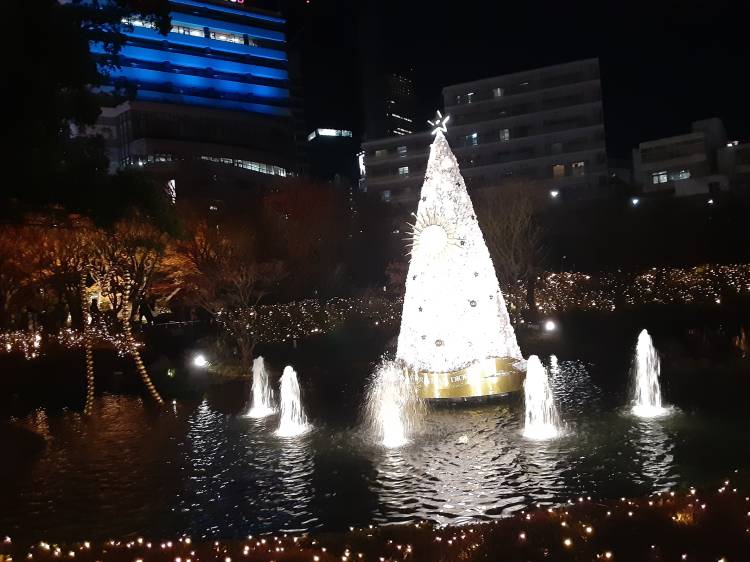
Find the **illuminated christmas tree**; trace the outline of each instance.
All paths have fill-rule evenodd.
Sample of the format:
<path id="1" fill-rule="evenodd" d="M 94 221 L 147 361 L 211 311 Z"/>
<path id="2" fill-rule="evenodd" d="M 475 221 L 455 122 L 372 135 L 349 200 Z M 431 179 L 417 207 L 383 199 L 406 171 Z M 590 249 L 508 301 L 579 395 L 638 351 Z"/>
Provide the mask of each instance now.
<path id="1" fill-rule="evenodd" d="M 423 374 L 423 396 L 430 398 L 460 398 L 490 394 L 498 394 L 520 389 L 523 360 L 489 253 L 456 159 L 443 133 L 448 117 L 444 119 L 438 114 L 428 163 L 412 234 L 411 259 L 408 272 L 397 355 L 413 371 Z M 513 381 L 504 376 L 511 374 Z"/>

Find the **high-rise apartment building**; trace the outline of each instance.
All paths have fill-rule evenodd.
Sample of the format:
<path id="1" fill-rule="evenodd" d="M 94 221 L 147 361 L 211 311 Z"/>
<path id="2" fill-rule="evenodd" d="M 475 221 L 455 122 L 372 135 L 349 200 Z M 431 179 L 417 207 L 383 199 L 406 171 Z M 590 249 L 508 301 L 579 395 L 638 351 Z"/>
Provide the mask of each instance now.
<path id="1" fill-rule="evenodd" d="M 590 59 L 448 86 L 443 89 L 444 111 L 451 116 L 447 136 L 456 155 L 469 188 L 491 188 L 519 178 L 562 198 L 592 198 L 606 194 L 608 182 L 601 88 L 598 59 Z M 381 191 L 385 200 L 412 201 L 417 198 L 427 162 L 429 135 L 422 133 L 394 139 L 383 139 L 363 143 L 367 175 L 367 189 Z"/>

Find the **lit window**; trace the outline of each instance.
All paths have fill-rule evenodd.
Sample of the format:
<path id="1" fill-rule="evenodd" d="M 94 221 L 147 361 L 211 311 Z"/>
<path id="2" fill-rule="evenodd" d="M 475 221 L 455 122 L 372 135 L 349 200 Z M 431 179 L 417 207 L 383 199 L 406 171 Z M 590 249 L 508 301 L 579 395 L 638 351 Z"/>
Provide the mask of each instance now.
<path id="1" fill-rule="evenodd" d="M 467 104 L 471 104 L 473 100 L 474 92 L 470 92 L 466 94 L 466 102 Z"/>
<path id="2" fill-rule="evenodd" d="M 668 181 L 668 176 L 667 171 L 658 171 L 652 173 L 652 184 L 656 184 L 665 183 Z"/>
<path id="3" fill-rule="evenodd" d="M 232 165 L 253 171 L 269 175 L 275 175 L 285 177 L 293 175 L 293 173 L 279 166 L 238 159 L 235 159 L 223 157 L 201 156 L 200 159 Z"/>
<path id="4" fill-rule="evenodd" d="M 394 113 L 391 112 L 390 115 L 391 117 L 402 120 L 407 122 L 412 123 L 413 121 L 411 118 L 407 117 Z"/>
<path id="5" fill-rule="evenodd" d="M 509 128 L 504 128 L 506 129 L 501 129 L 499 132 L 499 140 L 505 142 L 509 141 L 510 139 Z"/>
<path id="6" fill-rule="evenodd" d="M 352 137 L 352 132 L 348 130 L 342 130 L 326 128 L 319 128 L 316 130 L 318 135 L 323 136 L 348 137 Z"/>
<path id="7" fill-rule="evenodd" d="M 246 41 L 242 36 L 235 33 L 225 33 L 222 31 L 213 31 L 209 33 L 209 37 L 218 41 L 225 41 L 228 43 L 235 43 L 242 44 Z"/>
<path id="8" fill-rule="evenodd" d="M 397 150 L 399 157 L 405 157 L 407 154 L 407 150 L 408 152 L 407 146 L 399 146 L 398 145 Z"/>
<path id="9" fill-rule="evenodd" d="M 573 162 L 572 165 L 572 175 L 575 176 L 581 176 L 585 174 L 585 162 L 581 161 L 577 162 Z"/>
<path id="10" fill-rule="evenodd" d="M 678 181 L 688 179 L 691 177 L 690 171 L 685 169 L 675 172 L 669 173 L 669 179 L 672 181 Z"/>
<path id="11" fill-rule="evenodd" d="M 467 146 L 476 146 L 478 143 L 478 135 L 477 131 L 465 136 Z"/>
<path id="12" fill-rule="evenodd" d="M 122 18 L 121 20 L 122 24 L 131 25 L 135 27 L 142 27 L 153 28 L 155 27 L 153 23 L 148 21 L 136 18 Z"/>
<path id="13" fill-rule="evenodd" d="M 387 202 L 391 200 L 391 191 L 389 190 L 385 190 L 381 192 L 381 199 L 385 202 Z"/>
<path id="14" fill-rule="evenodd" d="M 462 97 L 461 95 L 457 95 L 456 98 L 456 104 L 459 105 L 462 103 Z"/>
<path id="15" fill-rule="evenodd" d="M 565 168 L 564 164 L 556 164 L 552 166 L 553 176 L 555 178 L 565 177 Z"/>
<path id="16" fill-rule="evenodd" d="M 192 36 L 201 37 L 205 37 L 204 29 L 201 27 L 197 27 L 182 24 L 178 25 L 173 25 L 170 32 Z"/>
<path id="17" fill-rule="evenodd" d="M 503 96 L 504 94 L 504 88 L 500 87 L 496 87 L 492 89 L 493 95 L 493 97 L 498 98 Z"/>
<path id="18" fill-rule="evenodd" d="M 408 175 L 409 173 L 409 167 L 407 166 L 403 166 L 398 168 L 398 174 L 403 176 L 404 175 Z"/>
<path id="19" fill-rule="evenodd" d="M 385 149 L 379 149 L 375 150 L 375 157 L 383 157 L 387 155 L 388 154 L 388 150 L 384 148 Z"/>

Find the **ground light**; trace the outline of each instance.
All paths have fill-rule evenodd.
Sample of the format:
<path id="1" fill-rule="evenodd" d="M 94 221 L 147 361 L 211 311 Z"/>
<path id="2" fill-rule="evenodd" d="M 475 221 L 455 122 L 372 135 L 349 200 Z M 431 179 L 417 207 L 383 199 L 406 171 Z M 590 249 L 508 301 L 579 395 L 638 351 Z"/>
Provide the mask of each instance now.
<path id="1" fill-rule="evenodd" d="M 208 360 L 206 358 L 203 354 L 199 353 L 194 356 L 193 360 L 193 364 L 195 367 L 202 368 L 206 368 L 209 364 Z"/>
<path id="2" fill-rule="evenodd" d="M 641 200 L 637 197 L 633 197 L 630 201 L 632 206 L 635 207 L 639 205 L 640 201 Z"/>
<path id="3" fill-rule="evenodd" d="M 557 326 L 554 320 L 549 319 L 544 322 L 544 330 L 548 332 L 556 331 L 557 330 Z"/>
<path id="4" fill-rule="evenodd" d="M 440 526 L 423 521 L 400 525 L 349 527 L 349 532 L 318 534 L 280 533 L 263 537 L 249 535 L 246 539 L 198 541 L 186 536 L 158 542 L 131 536 L 103 541 L 56 543 L 42 540 L 33 544 L 9 537 L 0 537 L 0 560 L 27 560 L 33 562 L 56 562 L 64 559 L 79 562 L 120 562 L 124 561 L 177 562 L 201 561 L 206 562 L 260 561 L 295 562 L 306 560 L 311 562 L 400 561 L 422 562 L 426 561 L 467 562 L 496 559 L 499 551 L 509 560 L 578 560 L 634 562 L 649 560 L 699 560 L 723 562 L 747 559 L 747 526 L 749 497 L 726 479 L 719 489 L 658 492 L 646 498 L 603 501 L 588 497 L 569 500 L 568 505 L 531 507 L 502 520 L 457 526 Z"/>

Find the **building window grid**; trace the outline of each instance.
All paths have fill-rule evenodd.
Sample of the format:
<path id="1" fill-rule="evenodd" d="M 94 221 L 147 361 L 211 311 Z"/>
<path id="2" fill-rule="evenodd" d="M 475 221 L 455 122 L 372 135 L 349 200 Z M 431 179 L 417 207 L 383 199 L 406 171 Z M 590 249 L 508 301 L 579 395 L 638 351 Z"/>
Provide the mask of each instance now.
<path id="1" fill-rule="evenodd" d="M 272 175 L 284 177 L 293 175 L 291 172 L 280 166 L 224 157 L 200 156 L 201 160 L 209 161 L 231 165 L 268 175 Z M 128 157 L 123 160 L 123 165 L 134 165 L 141 166 L 148 164 L 162 162 L 169 162 L 179 160 L 171 154 L 150 154 L 140 156 Z"/>
<path id="2" fill-rule="evenodd" d="M 654 172 L 652 174 L 652 184 L 657 184 L 666 183 L 668 180 L 668 174 L 666 170 Z"/>
<path id="3" fill-rule="evenodd" d="M 228 42 L 239 44 L 244 44 L 244 37 L 241 35 L 230 33 L 218 31 L 209 31 L 209 37 L 210 39 Z"/>
<path id="4" fill-rule="evenodd" d="M 196 27 L 183 24 L 179 24 L 171 26 L 171 32 L 174 33 L 192 36 L 199 37 L 205 37 L 205 32 L 204 28 L 200 27 Z"/>
<path id="5" fill-rule="evenodd" d="M 398 168 L 398 175 L 403 176 L 405 176 L 409 174 L 409 166 L 402 166 Z"/>

